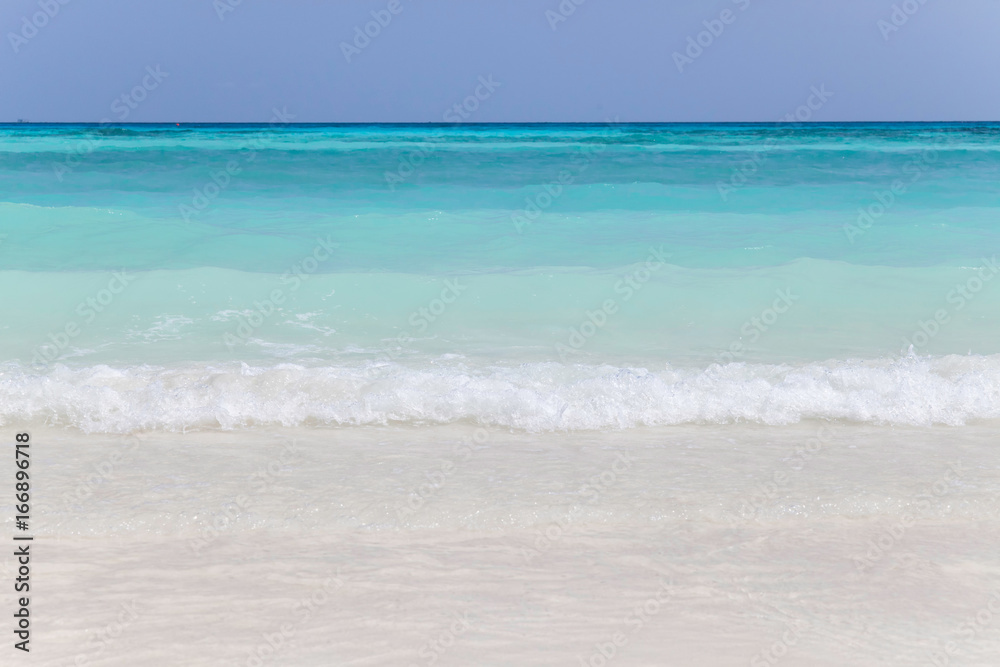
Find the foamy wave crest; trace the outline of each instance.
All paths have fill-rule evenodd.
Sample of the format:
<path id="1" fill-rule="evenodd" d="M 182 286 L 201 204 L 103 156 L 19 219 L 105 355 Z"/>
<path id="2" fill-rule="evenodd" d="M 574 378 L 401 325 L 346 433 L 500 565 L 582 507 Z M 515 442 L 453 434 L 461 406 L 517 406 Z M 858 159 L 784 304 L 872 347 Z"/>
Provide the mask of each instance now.
<path id="1" fill-rule="evenodd" d="M 745 422 L 778 425 L 813 418 L 878 424 L 961 425 L 970 421 L 1000 418 L 1000 355 L 834 361 L 797 366 L 735 363 L 699 369 L 650 369 L 546 363 L 482 366 L 440 361 L 421 367 L 387 364 L 346 367 L 309 367 L 287 364 L 266 367 L 232 366 L 54 368 L 42 376 L 11 366 L 0 377 L 0 421 L 5 424 L 39 421 L 76 427 L 87 432 L 128 432 L 138 430 L 240 429 L 274 425 L 290 426 L 357 425 L 397 423 L 436 424 L 469 421 L 484 425 L 534 431 L 609 429 L 676 424 Z"/>

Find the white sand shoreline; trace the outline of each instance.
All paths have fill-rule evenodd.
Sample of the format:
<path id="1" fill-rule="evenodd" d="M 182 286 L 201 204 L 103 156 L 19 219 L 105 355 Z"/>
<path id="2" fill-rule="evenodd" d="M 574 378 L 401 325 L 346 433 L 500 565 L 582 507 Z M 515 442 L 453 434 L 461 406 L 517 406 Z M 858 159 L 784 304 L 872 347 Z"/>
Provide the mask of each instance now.
<path id="1" fill-rule="evenodd" d="M 1000 577 L 995 430 L 988 426 L 947 429 L 901 429 L 831 425 L 808 460 L 801 457 L 819 424 L 790 427 L 691 427 L 610 433 L 531 435 L 493 432 L 482 444 L 471 439 L 475 428 L 288 430 L 246 433 L 143 434 L 135 448 L 119 437 L 34 429 L 38 508 L 32 665 L 91 665 L 178 664 L 193 665 L 499 665 L 602 664 L 602 647 L 613 665 L 845 665 L 931 664 L 929 654 L 957 641 L 964 664 L 987 664 L 1000 648 L 1000 617 L 970 634 L 965 622 L 990 605 Z M 409 515 L 399 509 L 439 472 L 444 478 Z M 946 475 L 955 460 L 962 474 Z"/>

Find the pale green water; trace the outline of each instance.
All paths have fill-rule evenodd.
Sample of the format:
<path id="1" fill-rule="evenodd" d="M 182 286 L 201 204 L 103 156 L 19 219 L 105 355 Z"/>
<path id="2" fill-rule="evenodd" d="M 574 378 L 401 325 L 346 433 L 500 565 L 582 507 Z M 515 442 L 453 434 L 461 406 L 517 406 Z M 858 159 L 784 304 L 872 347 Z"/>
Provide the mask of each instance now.
<path id="1" fill-rule="evenodd" d="M 778 125 L 473 126 L 460 128 L 401 126 L 0 127 L 0 288 L 9 314 L 0 329 L 0 420 L 42 418 L 100 429 L 165 426 L 456 421 L 545 429 L 742 420 L 782 423 L 812 417 L 895 423 L 957 423 L 1000 416 L 1000 299 L 997 211 L 1000 176 L 1000 125 Z"/>

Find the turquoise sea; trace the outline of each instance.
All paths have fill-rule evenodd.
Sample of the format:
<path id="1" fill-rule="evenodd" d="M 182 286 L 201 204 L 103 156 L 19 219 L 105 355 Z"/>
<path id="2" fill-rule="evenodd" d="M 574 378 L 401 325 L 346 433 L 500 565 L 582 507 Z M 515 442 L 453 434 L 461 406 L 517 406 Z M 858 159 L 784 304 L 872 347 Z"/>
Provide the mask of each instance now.
<path id="1" fill-rule="evenodd" d="M 882 125 L 609 125 L 464 126 L 1 126 L 0 136 L 0 426 L 30 436 L 34 657 L 43 665 L 540 665 L 863 665 L 996 664 L 1000 479 L 996 448 L 1000 411 L 1000 124 Z M 20 567 L 9 554 L 0 571 Z"/>
<path id="2" fill-rule="evenodd" d="M 957 425 L 1000 417 L 1000 224 L 1000 124 L 609 124 L 599 125 L 0 125 L 0 287 L 7 313 L 0 328 L 0 422 L 68 425 L 92 432 L 382 424 L 473 424 L 534 432 L 740 422 L 783 425 L 811 418 L 870 424 Z"/>

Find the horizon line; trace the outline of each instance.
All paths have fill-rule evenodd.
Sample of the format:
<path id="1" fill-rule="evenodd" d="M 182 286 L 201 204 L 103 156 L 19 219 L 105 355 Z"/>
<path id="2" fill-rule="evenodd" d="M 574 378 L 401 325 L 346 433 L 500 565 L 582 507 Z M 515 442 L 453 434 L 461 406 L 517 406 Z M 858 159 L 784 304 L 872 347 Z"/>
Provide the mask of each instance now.
<path id="1" fill-rule="evenodd" d="M 593 125 L 597 126 L 618 125 L 744 125 L 803 126 L 846 125 L 889 125 L 1000 124 L 1000 120 L 875 120 L 853 121 L 578 121 L 490 121 L 457 123 L 436 121 L 319 121 L 297 122 L 251 121 L 155 121 L 133 122 L 77 121 L 34 121 L 18 119 L 14 121 L 0 121 L 0 126 L 53 125 L 111 126 L 115 127 L 130 126 L 265 125 L 270 125 L 282 127 L 297 126 L 401 126 L 430 126 L 455 128 L 470 127 L 524 125 Z"/>

